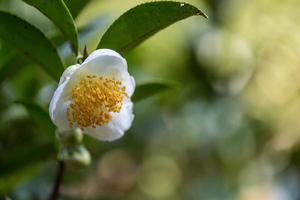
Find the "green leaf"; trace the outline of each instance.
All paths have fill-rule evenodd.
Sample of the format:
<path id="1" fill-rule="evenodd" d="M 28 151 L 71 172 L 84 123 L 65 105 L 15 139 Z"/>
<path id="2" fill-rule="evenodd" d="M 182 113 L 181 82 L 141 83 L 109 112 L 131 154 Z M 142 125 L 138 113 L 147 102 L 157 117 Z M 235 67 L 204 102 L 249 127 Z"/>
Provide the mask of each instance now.
<path id="1" fill-rule="evenodd" d="M 134 93 L 132 97 L 132 101 L 135 103 L 155 95 L 175 88 L 173 84 L 167 83 L 147 83 L 138 85 L 137 86 Z"/>
<path id="2" fill-rule="evenodd" d="M 69 9 L 73 17 L 76 18 L 80 13 L 88 4 L 89 2 L 90 4 L 91 0 L 64 0 L 65 3 Z"/>
<path id="3" fill-rule="evenodd" d="M 75 54 L 77 55 L 78 49 L 78 35 L 76 26 L 71 14 L 68 9 L 66 5 L 64 4 L 63 0 L 22 0 L 25 2 L 33 6 L 39 10 L 55 23 L 65 36 L 66 38 L 70 40 L 72 48 Z"/>
<path id="4" fill-rule="evenodd" d="M 0 58 L 1 56 L 0 63 L 0 67 L 14 56 L 14 55 L 13 51 L 3 44 L 2 44 L 0 40 Z"/>
<path id="5" fill-rule="evenodd" d="M 7 63 L 0 68 L 0 84 L 7 78 L 11 78 L 11 76 L 21 69 L 22 68 L 23 68 L 24 61 L 16 56 L 14 59 L 9 60 Z"/>
<path id="6" fill-rule="evenodd" d="M 87 46 L 88 50 L 92 50 L 97 48 L 97 44 L 99 41 L 99 34 L 104 33 L 106 27 L 108 27 L 110 21 L 108 16 L 101 16 L 89 21 L 89 23 L 81 27 L 79 27 L 79 52 L 83 52 L 84 47 Z M 70 65 L 73 64 L 75 59 L 76 59 L 68 47 L 66 43 L 63 43 L 59 48 L 59 52 L 61 56 L 63 61 L 66 65 Z"/>
<path id="7" fill-rule="evenodd" d="M 51 120 L 49 115 L 48 112 L 38 105 L 27 101 L 23 101 L 19 100 L 20 101 L 16 101 L 16 103 L 22 104 L 27 110 L 29 114 L 41 132 L 45 133 L 52 142 L 56 141 L 55 140 L 55 127 Z"/>
<path id="8" fill-rule="evenodd" d="M 57 80 L 59 79 L 63 71 L 63 65 L 57 51 L 50 41 L 44 36 L 42 32 L 27 22 L 11 14 L 0 11 L 0 37 L 4 42 L 35 63 L 43 67 L 48 74 Z"/>
<path id="9" fill-rule="evenodd" d="M 167 1 L 160 1 L 156 2 L 153 2 L 142 4 L 133 8 L 126 12 L 115 21 L 104 34 L 97 48 L 108 48 L 113 49 L 121 53 L 123 53 L 135 47 L 159 31 L 178 21 L 194 15 L 201 15 L 206 17 L 204 13 L 197 8 L 191 5 L 186 3 Z"/>
<path id="10" fill-rule="evenodd" d="M 1 163 L 0 168 L 0 177 L 5 176 L 3 175 L 11 174 L 21 169 L 34 164 L 45 161 L 51 157 L 54 157 L 54 152 L 55 154 L 56 150 L 52 144 L 46 143 L 41 143 L 43 144 L 39 144 L 27 146 L 22 146 L 18 147 L 13 151 L 8 154 L 11 155 L 6 157 L 5 162 Z"/>
<path id="11" fill-rule="evenodd" d="M 0 84 L 5 80 L 8 78 L 10 78 L 18 71 L 23 68 L 26 63 L 27 60 L 17 55 L 15 52 L 9 51 L 7 49 L 1 49 L 0 52 L 1 61 L 0 62 Z M 3 55 L 3 52 L 6 50 L 8 52 L 7 55 Z"/>
<path id="12" fill-rule="evenodd" d="M 2 181 L 0 181 L 0 193 L 3 194 L 7 194 L 15 188 L 18 183 L 25 181 L 37 174 L 38 172 L 41 168 L 41 162 L 36 162 L 38 163 L 30 163 L 29 165 L 21 166 L 21 168 L 10 172 L 12 173 L 5 174 L 7 173 L 0 173 L 0 176 Z M 12 163 L 13 166 L 16 163 Z"/>

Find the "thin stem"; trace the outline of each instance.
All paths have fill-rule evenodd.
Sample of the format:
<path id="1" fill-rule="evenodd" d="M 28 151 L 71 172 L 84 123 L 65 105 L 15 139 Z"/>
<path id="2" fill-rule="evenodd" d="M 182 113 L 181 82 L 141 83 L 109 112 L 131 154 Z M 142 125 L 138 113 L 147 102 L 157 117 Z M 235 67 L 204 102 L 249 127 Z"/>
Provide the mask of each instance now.
<path id="1" fill-rule="evenodd" d="M 62 182 L 64 174 L 65 168 L 65 162 L 60 160 L 59 162 L 58 160 L 58 167 L 56 177 L 53 188 L 52 192 L 49 198 L 49 200 L 56 200 L 58 199 L 60 194 L 59 193 L 60 186 Z"/>

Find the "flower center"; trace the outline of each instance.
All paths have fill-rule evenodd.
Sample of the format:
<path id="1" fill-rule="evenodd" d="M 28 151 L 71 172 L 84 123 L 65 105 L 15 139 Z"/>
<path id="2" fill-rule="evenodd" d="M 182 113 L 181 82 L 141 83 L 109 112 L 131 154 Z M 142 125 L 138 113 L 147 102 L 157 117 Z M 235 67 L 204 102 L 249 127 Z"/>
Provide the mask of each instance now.
<path id="1" fill-rule="evenodd" d="M 112 117 L 111 113 L 114 112 L 118 113 L 121 109 L 123 104 L 124 97 L 128 97 L 128 94 L 124 91 L 126 90 L 125 86 L 122 86 L 122 83 L 112 78 L 99 77 L 95 76 L 86 76 L 73 88 L 71 93 L 72 101 L 70 105 L 67 110 L 67 118 L 70 124 L 70 127 L 72 127 L 76 124 L 81 128 L 101 126 L 111 121 Z"/>

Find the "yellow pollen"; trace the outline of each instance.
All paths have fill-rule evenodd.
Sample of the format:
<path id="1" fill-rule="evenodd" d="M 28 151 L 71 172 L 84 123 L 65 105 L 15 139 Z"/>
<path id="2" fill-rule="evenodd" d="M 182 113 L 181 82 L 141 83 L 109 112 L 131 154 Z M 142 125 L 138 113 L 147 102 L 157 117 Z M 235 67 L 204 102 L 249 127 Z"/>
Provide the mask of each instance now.
<path id="1" fill-rule="evenodd" d="M 67 110 L 67 118 L 70 124 L 70 127 L 74 127 L 75 124 L 81 128 L 92 127 L 100 126 L 106 124 L 112 120 L 112 112 L 119 113 L 122 107 L 124 98 L 129 96 L 125 91 L 126 89 L 121 82 L 111 78 L 100 77 L 89 75 L 84 78 L 73 88 L 71 93 L 72 101 L 70 105 Z"/>

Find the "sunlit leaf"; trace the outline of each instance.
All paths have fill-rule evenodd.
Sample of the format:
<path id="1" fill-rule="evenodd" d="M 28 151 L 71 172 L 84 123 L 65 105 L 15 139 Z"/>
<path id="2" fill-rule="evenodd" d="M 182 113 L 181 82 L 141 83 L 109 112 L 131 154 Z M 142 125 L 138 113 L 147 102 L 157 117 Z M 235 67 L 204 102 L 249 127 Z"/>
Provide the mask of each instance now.
<path id="1" fill-rule="evenodd" d="M 191 5 L 186 3 L 167 1 L 160 1 L 156 2 L 153 2 L 142 4 L 133 8 L 126 12 L 115 21 L 104 34 L 97 48 L 108 48 L 113 49 L 119 52 L 123 53 L 135 47 L 159 31 L 163 29 L 176 22 L 191 16 L 198 15 L 205 16 L 202 11 L 195 7 Z"/>
<path id="2" fill-rule="evenodd" d="M 60 76 L 63 71 L 63 65 L 57 51 L 50 41 L 44 36 L 42 32 L 27 22 L 11 14 L 0 11 L 0 37 L 4 42 L 12 47 L 17 51 L 23 55 L 28 58 L 33 62 L 43 67 L 48 74 L 57 80 L 58 80 Z"/>
<path id="3" fill-rule="evenodd" d="M 132 97 L 132 101 L 134 102 L 138 102 L 147 98 L 163 92 L 167 91 L 171 89 L 174 89 L 174 85 L 173 85 L 169 83 L 147 83 L 143 84 L 137 85 L 134 93 Z"/>
<path id="4" fill-rule="evenodd" d="M 69 9 L 73 17 L 76 18 L 80 13 L 92 0 L 64 0 L 65 3 Z"/>
<path id="5" fill-rule="evenodd" d="M 16 103 L 22 104 L 27 110 L 30 116 L 33 120 L 40 131 L 44 133 L 49 137 L 51 141 L 54 141 L 55 137 L 55 127 L 51 120 L 49 115 L 48 112 L 38 105 L 27 101 L 23 101 L 19 100 L 20 101 L 16 101 Z"/>
<path id="6" fill-rule="evenodd" d="M 73 19 L 72 16 L 67 7 L 64 3 L 63 0 L 22 0 L 25 2 L 35 7 L 43 13 L 57 25 L 62 32 L 66 37 L 68 39 L 69 39 L 72 45 L 72 49 L 74 50 L 75 54 L 77 54 L 78 48 L 78 36 L 76 27 Z"/>

